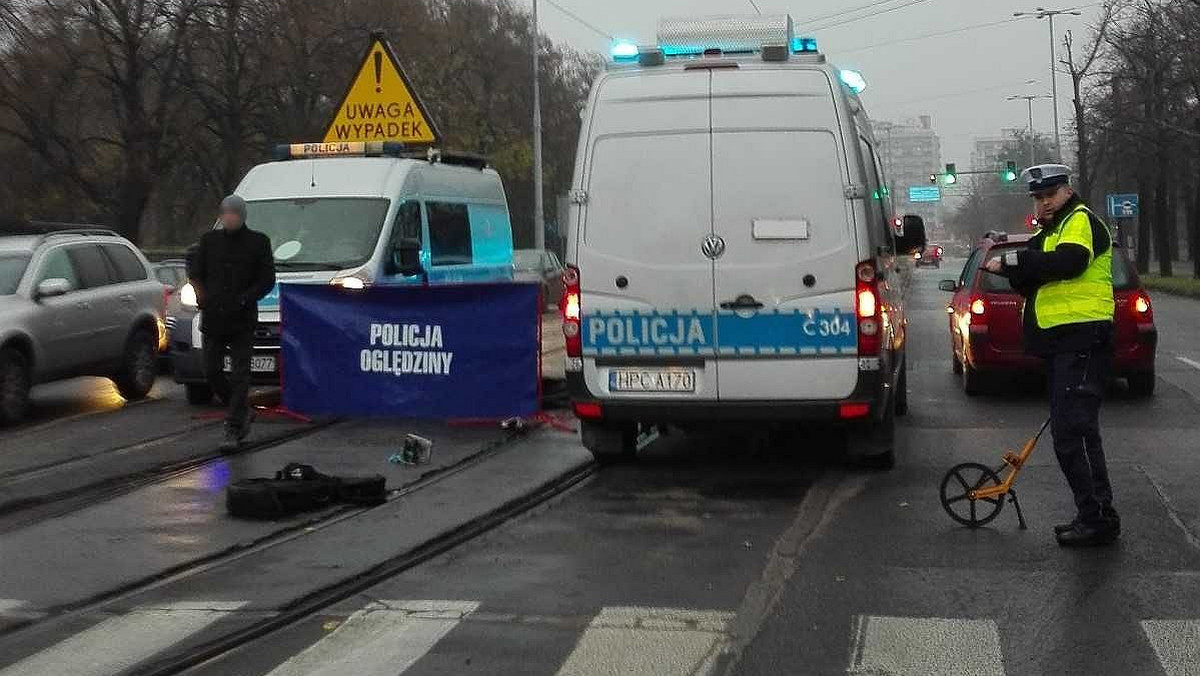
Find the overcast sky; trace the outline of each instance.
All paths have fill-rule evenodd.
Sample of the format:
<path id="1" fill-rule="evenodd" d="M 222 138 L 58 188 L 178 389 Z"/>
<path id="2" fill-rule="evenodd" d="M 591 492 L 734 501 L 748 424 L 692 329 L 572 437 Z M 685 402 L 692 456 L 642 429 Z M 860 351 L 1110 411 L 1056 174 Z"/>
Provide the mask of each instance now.
<path id="1" fill-rule="evenodd" d="M 1014 12 L 1032 10 L 1039 5 L 1057 9 L 1080 7 L 1083 17 L 1065 16 L 1054 20 L 1059 44 L 1066 29 L 1074 29 L 1077 45 L 1084 43 L 1090 34 L 1089 26 L 1099 12 L 1098 3 L 1087 0 L 1074 4 L 1045 4 L 1051 0 L 816 0 L 799 1 L 755 0 L 763 13 L 791 13 L 798 35 L 816 36 L 820 48 L 837 66 L 861 70 L 870 84 L 863 97 L 872 118 L 896 121 L 921 114 L 930 114 L 943 143 L 943 161 L 969 166 L 973 137 L 995 135 L 1003 128 L 1028 126 L 1026 102 L 1005 100 L 1009 95 L 1050 93 L 1049 28 L 1045 20 L 1026 19 L 898 44 L 903 39 L 1010 19 Z M 640 43 L 653 42 L 659 17 L 754 12 L 750 0 L 542 0 L 539 6 L 543 33 L 579 49 L 607 53 L 611 41 L 549 3 L 570 11 L 601 32 Z M 1034 101 L 1034 125 L 1038 131 L 1049 134 L 1053 127 L 1050 100 Z M 1060 120 L 1065 134 L 1071 107 L 1068 77 L 1059 75 Z M 853 19 L 891 8 L 897 9 L 857 20 Z M 848 14 L 844 12 L 873 5 Z"/>

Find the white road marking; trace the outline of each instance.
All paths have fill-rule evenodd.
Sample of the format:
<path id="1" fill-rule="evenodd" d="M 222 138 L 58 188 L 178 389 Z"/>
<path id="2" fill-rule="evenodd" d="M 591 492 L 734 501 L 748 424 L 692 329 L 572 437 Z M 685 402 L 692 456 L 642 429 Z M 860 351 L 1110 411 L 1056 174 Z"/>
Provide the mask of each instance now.
<path id="1" fill-rule="evenodd" d="M 997 627 L 993 620 L 865 616 L 856 617 L 849 674 L 886 674 L 890 676 L 958 676 L 966 673 L 975 676 L 1004 676 L 1004 671 Z"/>
<path id="2" fill-rule="evenodd" d="M 592 621 L 559 671 L 559 676 L 638 675 L 669 676 L 705 673 L 711 665 L 716 652 L 725 644 L 727 625 L 734 615 L 730 612 L 704 611 L 663 608 L 611 607 L 603 609 Z"/>
<path id="3" fill-rule="evenodd" d="M 270 676 L 339 676 L 349 673 L 359 676 L 395 676 L 402 673 L 422 657 L 463 619 L 478 607 L 478 602 L 460 601 L 380 601 L 356 612 L 333 631 L 308 648 L 270 672 Z"/>
<path id="4" fill-rule="evenodd" d="M 1198 370 L 1200 370 L 1200 362 L 1180 355 L 1176 355 L 1177 360 Z"/>
<path id="5" fill-rule="evenodd" d="M 1200 620 L 1144 620 L 1141 624 L 1144 632 L 1153 648 L 1164 671 L 1168 676 L 1200 676 Z"/>
<path id="6" fill-rule="evenodd" d="M 107 676 L 130 668 L 213 624 L 243 606 L 246 602 L 185 602 L 156 607 L 137 608 L 123 615 L 108 619 L 1 671 L 0 676 L 45 676 L 70 674 L 74 676 Z"/>
<path id="7" fill-rule="evenodd" d="M 25 601 L 14 599 L 0 599 L 0 614 L 5 614 L 17 610 L 26 605 Z"/>
<path id="8" fill-rule="evenodd" d="M 23 600 L 13 599 L 0 599 L 0 618 L 10 620 L 23 620 L 42 618 L 46 614 L 40 611 L 32 610 L 26 610 L 27 602 Z"/>

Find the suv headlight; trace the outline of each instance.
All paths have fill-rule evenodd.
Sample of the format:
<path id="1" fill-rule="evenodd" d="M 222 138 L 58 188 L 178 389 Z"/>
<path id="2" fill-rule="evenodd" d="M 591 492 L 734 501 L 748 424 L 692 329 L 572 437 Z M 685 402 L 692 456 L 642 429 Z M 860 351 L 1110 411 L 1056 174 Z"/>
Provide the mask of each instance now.
<path id="1" fill-rule="evenodd" d="M 194 286 L 188 281 L 180 290 L 180 302 L 184 307 L 193 308 L 193 309 L 198 308 L 198 298 Z"/>

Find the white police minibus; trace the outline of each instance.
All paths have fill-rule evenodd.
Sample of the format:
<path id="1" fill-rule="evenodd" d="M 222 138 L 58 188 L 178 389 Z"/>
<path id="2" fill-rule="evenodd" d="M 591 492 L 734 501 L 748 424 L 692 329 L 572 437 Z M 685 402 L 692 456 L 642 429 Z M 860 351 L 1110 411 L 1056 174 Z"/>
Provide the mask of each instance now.
<path id="1" fill-rule="evenodd" d="M 257 165 L 248 172 L 235 191 L 247 201 L 247 224 L 270 237 L 279 282 L 333 284 L 352 290 L 379 284 L 434 284 L 512 281 L 512 227 L 504 189 L 499 174 L 478 156 L 428 151 L 417 153 L 396 143 L 336 143 L 288 144 L 277 149 L 278 161 Z M 194 291 L 188 284 L 180 291 L 179 306 L 169 317 L 173 369 L 177 382 L 186 383 L 189 401 L 206 404 L 213 396 L 203 373 L 202 344 Z M 279 377 L 280 323 L 278 285 L 259 305 L 252 370 L 255 384 L 278 384 Z"/>
<path id="2" fill-rule="evenodd" d="M 858 93 L 865 84 L 860 75 L 830 66 L 812 39 L 794 36 L 789 16 L 664 20 L 656 46 L 617 45 L 612 66 L 596 80 L 584 114 L 574 176 L 563 311 L 569 383 L 585 446 L 601 461 L 632 457 L 639 429 L 660 424 L 702 424 L 727 420 L 772 422 L 833 421 L 846 426 L 852 453 L 886 467 L 893 463 L 894 416 L 906 410 L 905 316 L 898 275 L 901 258 L 924 245 L 924 226 L 919 217 L 894 217 L 870 123 Z"/>

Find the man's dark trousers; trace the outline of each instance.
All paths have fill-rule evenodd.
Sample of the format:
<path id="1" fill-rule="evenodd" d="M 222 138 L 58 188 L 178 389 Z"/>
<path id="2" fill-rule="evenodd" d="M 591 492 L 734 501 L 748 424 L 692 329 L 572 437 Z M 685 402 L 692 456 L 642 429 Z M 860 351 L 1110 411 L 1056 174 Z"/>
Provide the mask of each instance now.
<path id="1" fill-rule="evenodd" d="M 228 403 L 228 412 L 225 424 L 241 436 L 249 420 L 248 394 L 251 370 L 251 360 L 253 344 L 253 333 L 246 331 L 242 332 L 216 334 L 210 333 L 204 334 L 204 353 L 205 369 L 208 382 L 219 399 Z M 227 354 L 230 358 L 232 368 L 227 375 L 224 369 L 224 358 Z"/>
<path id="2" fill-rule="evenodd" d="M 1087 350 L 1056 353 L 1048 358 L 1051 414 L 1051 428 L 1056 456 L 1073 493 L 1078 512 L 1077 519 L 1088 526 L 1119 526 L 1119 518 L 1112 506 L 1113 497 L 1099 430 L 1099 411 L 1109 373 L 1111 357 L 1109 341 L 1099 341 Z"/>

